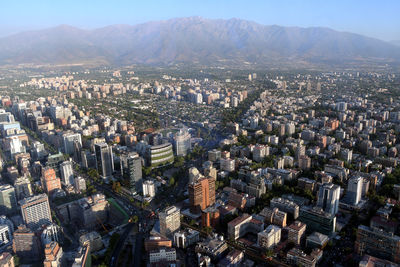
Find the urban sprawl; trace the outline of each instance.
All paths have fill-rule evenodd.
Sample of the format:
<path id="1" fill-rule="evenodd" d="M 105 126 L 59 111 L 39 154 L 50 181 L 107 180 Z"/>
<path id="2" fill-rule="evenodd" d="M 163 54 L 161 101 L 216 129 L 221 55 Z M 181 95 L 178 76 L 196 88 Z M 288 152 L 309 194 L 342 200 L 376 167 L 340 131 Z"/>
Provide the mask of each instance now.
<path id="1" fill-rule="evenodd" d="M 15 265 L 88 267 L 93 266 L 303 266 L 400 266 L 400 75 L 383 70 L 379 72 L 338 71 L 334 72 L 279 71 L 242 71 L 223 69 L 197 69 L 190 71 L 123 69 L 81 69 L 74 71 L 44 70 L 26 67 L 12 70 L 0 70 L 0 216 L 0 266 L 10 267 Z"/>

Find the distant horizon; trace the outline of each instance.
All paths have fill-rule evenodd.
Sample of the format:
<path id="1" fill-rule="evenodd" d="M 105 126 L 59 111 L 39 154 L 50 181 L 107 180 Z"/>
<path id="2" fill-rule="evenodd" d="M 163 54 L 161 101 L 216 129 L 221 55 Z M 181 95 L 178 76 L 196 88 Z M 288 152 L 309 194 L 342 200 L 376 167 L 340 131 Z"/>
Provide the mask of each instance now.
<path id="1" fill-rule="evenodd" d="M 114 26 L 134 26 L 142 24 L 150 23 L 155 22 L 168 21 L 176 19 L 197 18 L 208 20 L 230 20 L 235 19 L 249 22 L 258 24 L 264 26 L 273 26 L 293 28 L 305 28 L 303 29 L 312 28 L 324 28 L 332 30 L 338 32 L 356 34 L 363 35 L 363 36 L 376 39 L 390 43 L 395 42 L 400 42 L 400 38 L 398 39 L 385 40 L 372 36 L 366 35 L 361 33 L 353 32 L 345 30 L 339 30 L 331 27 L 323 26 L 307 26 L 309 27 L 292 25 L 268 24 L 265 24 L 257 22 L 253 20 L 234 17 L 224 19 L 220 18 L 208 18 L 201 16 L 188 16 L 184 17 L 178 17 L 170 18 L 166 19 L 152 20 L 130 24 L 126 23 L 117 23 L 99 26 L 97 27 L 83 27 L 64 23 L 51 26 L 47 27 L 30 29 L 22 30 L 14 32 L 4 35 L 2 35 L 0 30 L 0 38 L 16 35 L 21 33 L 28 32 L 40 31 L 65 26 L 82 30 L 90 31 L 104 28 Z"/>
<path id="2" fill-rule="evenodd" d="M 22 32 L 51 28 L 61 25 L 68 25 L 82 29 L 90 30 L 118 24 L 135 25 L 153 21 L 158 21 L 197 16 L 207 19 L 225 19 L 235 18 L 255 22 L 262 25 L 277 25 L 287 27 L 298 27 L 305 28 L 316 27 L 329 28 L 336 31 L 354 33 L 386 41 L 400 40 L 400 21 L 397 16 L 400 9 L 400 1 L 390 0 L 379 2 L 373 0 L 355 1 L 338 0 L 334 1 L 322 1 L 314 0 L 302 1 L 298 0 L 286 1 L 252 0 L 254 1 L 225 0 L 215 1 L 207 0 L 196 2 L 189 2 L 180 0 L 160 1 L 151 0 L 147 1 L 136 1 L 120 0 L 112 2 L 103 0 L 93 1 L 80 1 L 76 0 L 62 1 L 39 0 L 35 1 L 20 0 L 3 2 L 0 12 L 0 38 Z"/>

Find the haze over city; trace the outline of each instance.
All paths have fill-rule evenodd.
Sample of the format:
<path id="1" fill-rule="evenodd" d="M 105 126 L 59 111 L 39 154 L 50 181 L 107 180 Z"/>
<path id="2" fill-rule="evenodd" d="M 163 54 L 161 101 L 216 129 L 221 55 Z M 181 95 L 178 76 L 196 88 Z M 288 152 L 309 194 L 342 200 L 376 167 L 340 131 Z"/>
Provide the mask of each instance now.
<path id="1" fill-rule="evenodd" d="M 301 27 L 327 27 L 336 30 L 356 33 L 388 41 L 395 40 L 400 40 L 400 22 L 397 17 L 400 3 L 394 0 L 376 2 L 372 0 L 360 1 L 319 1 L 315 0 L 307 1 L 226 1 L 183 1 L 179 0 L 165 1 L 118 1 L 111 3 L 107 1 L 31 1 L 7 1 L 3 3 L 0 12 L 1 35 L 4 36 L 22 31 L 43 29 L 65 24 L 86 29 L 91 29 L 103 27 L 115 24 L 126 24 L 133 25 L 141 23 L 184 17 L 199 16 L 211 19 L 225 19 L 236 18 L 253 21 L 265 25 L 275 25 Z"/>
<path id="2" fill-rule="evenodd" d="M 8 1 L 2 4 L 0 13 L 0 267 L 28 266 L 63 267 L 192 266 L 245 267 L 266 266 L 358 266 L 363 267 L 400 266 L 400 26 L 399 1 L 73 1 Z"/>

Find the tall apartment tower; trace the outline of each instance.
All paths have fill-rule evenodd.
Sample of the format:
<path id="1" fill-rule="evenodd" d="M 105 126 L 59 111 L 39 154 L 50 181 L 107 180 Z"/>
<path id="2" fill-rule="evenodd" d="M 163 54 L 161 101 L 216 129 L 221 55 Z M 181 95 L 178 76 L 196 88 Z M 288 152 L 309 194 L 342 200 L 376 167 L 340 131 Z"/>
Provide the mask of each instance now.
<path id="1" fill-rule="evenodd" d="M 64 151 L 66 154 L 73 155 L 75 150 L 75 143 L 79 144 L 77 145 L 81 147 L 82 147 L 81 134 L 79 133 L 68 133 L 63 135 L 63 139 Z"/>
<path id="2" fill-rule="evenodd" d="M 160 233 L 165 236 L 168 236 L 180 228 L 180 211 L 177 207 L 173 206 L 167 208 L 163 211 L 159 213 L 160 227 Z"/>
<path id="3" fill-rule="evenodd" d="M 56 173 L 54 169 L 53 168 L 45 167 L 47 168 L 43 169 L 41 180 L 42 186 L 45 191 L 49 194 L 52 194 L 55 190 L 60 189 L 61 189 L 61 182 L 59 178 L 57 176 L 56 178 Z"/>
<path id="4" fill-rule="evenodd" d="M 357 205 L 360 202 L 362 194 L 362 190 L 363 178 L 361 177 L 351 177 L 348 182 L 347 194 L 346 198 L 347 197 L 349 204 L 353 205 Z"/>
<path id="5" fill-rule="evenodd" d="M 1 185 L 0 188 L 0 214 L 11 214 L 17 211 L 17 202 L 15 192 L 15 190 L 13 186 L 7 184 L 5 185 Z"/>
<path id="6" fill-rule="evenodd" d="M 52 221 L 51 212 L 49 204 L 48 195 L 44 194 L 34 196 L 30 197 L 24 199 L 19 202 L 24 223 L 31 229 L 35 230 L 41 226 L 50 224 Z"/>
<path id="7" fill-rule="evenodd" d="M 130 183 L 130 187 L 132 192 L 136 192 L 141 190 L 142 188 L 142 160 L 140 156 L 136 153 L 131 153 L 127 155 L 125 155 L 121 158 L 122 160 L 122 165 L 121 163 L 123 175 L 129 179 Z"/>
<path id="8" fill-rule="evenodd" d="M 41 246 L 40 237 L 34 233 L 34 232 L 27 228 L 23 224 L 14 232 L 13 239 L 13 250 L 16 255 L 20 258 L 26 260 L 24 261 L 29 261 L 34 262 L 40 260 L 42 255 L 42 250 Z"/>
<path id="9" fill-rule="evenodd" d="M 320 187 L 318 195 L 317 206 L 321 207 L 324 211 L 333 215 L 335 215 L 338 211 L 339 206 L 340 190 L 340 186 L 330 183 L 325 183 Z"/>
<path id="10" fill-rule="evenodd" d="M 74 178 L 72 162 L 70 161 L 64 161 L 60 166 L 61 175 L 62 179 L 62 183 L 67 186 L 70 185 L 74 185 Z"/>
<path id="11" fill-rule="evenodd" d="M 114 165 L 112 150 L 111 146 L 110 148 L 106 143 L 100 143 L 95 145 L 96 164 L 97 168 L 98 171 L 102 178 L 107 179 L 111 177 L 113 173 Z"/>
<path id="12" fill-rule="evenodd" d="M 189 184 L 189 200 L 191 207 L 191 212 L 197 213 L 207 208 L 215 203 L 215 179 L 212 177 L 205 178 L 205 177 Z"/>

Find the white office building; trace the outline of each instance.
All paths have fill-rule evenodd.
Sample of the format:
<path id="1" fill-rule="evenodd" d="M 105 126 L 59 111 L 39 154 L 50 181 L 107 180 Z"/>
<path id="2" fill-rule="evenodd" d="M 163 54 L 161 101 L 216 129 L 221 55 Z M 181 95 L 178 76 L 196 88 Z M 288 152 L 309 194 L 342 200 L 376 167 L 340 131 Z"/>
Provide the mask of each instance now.
<path id="1" fill-rule="evenodd" d="M 0 216 L 0 248 L 10 245 L 12 241 L 13 237 L 13 231 L 14 227 L 12 222 L 7 217 L 3 215 L 4 216 Z"/>
<path id="2" fill-rule="evenodd" d="M 281 228 L 277 226 L 273 225 L 269 225 L 264 231 L 258 233 L 257 236 L 257 245 L 263 248 L 267 248 L 267 249 L 271 248 L 275 246 L 280 242 L 281 238 Z"/>
<path id="3" fill-rule="evenodd" d="M 359 176 L 349 178 L 347 192 L 347 196 L 346 196 L 349 203 L 349 204 L 354 205 L 358 205 L 358 204 L 360 201 L 362 196 L 363 178 Z"/>
<path id="4" fill-rule="evenodd" d="M 143 182 L 143 188 L 142 186 L 143 191 L 143 195 L 144 197 L 148 197 L 153 198 L 155 195 L 156 191 L 155 184 L 153 180 L 147 180 Z"/>
<path id="5" fill-rule="evenodd" d="M 72 162 L 70 161 L 64 161 L 64 162 L 60 164 L 60 169 L 62 181 L 63 184 L 67 186 L 70 185 L 74 185 L 74 178 Z"/>

